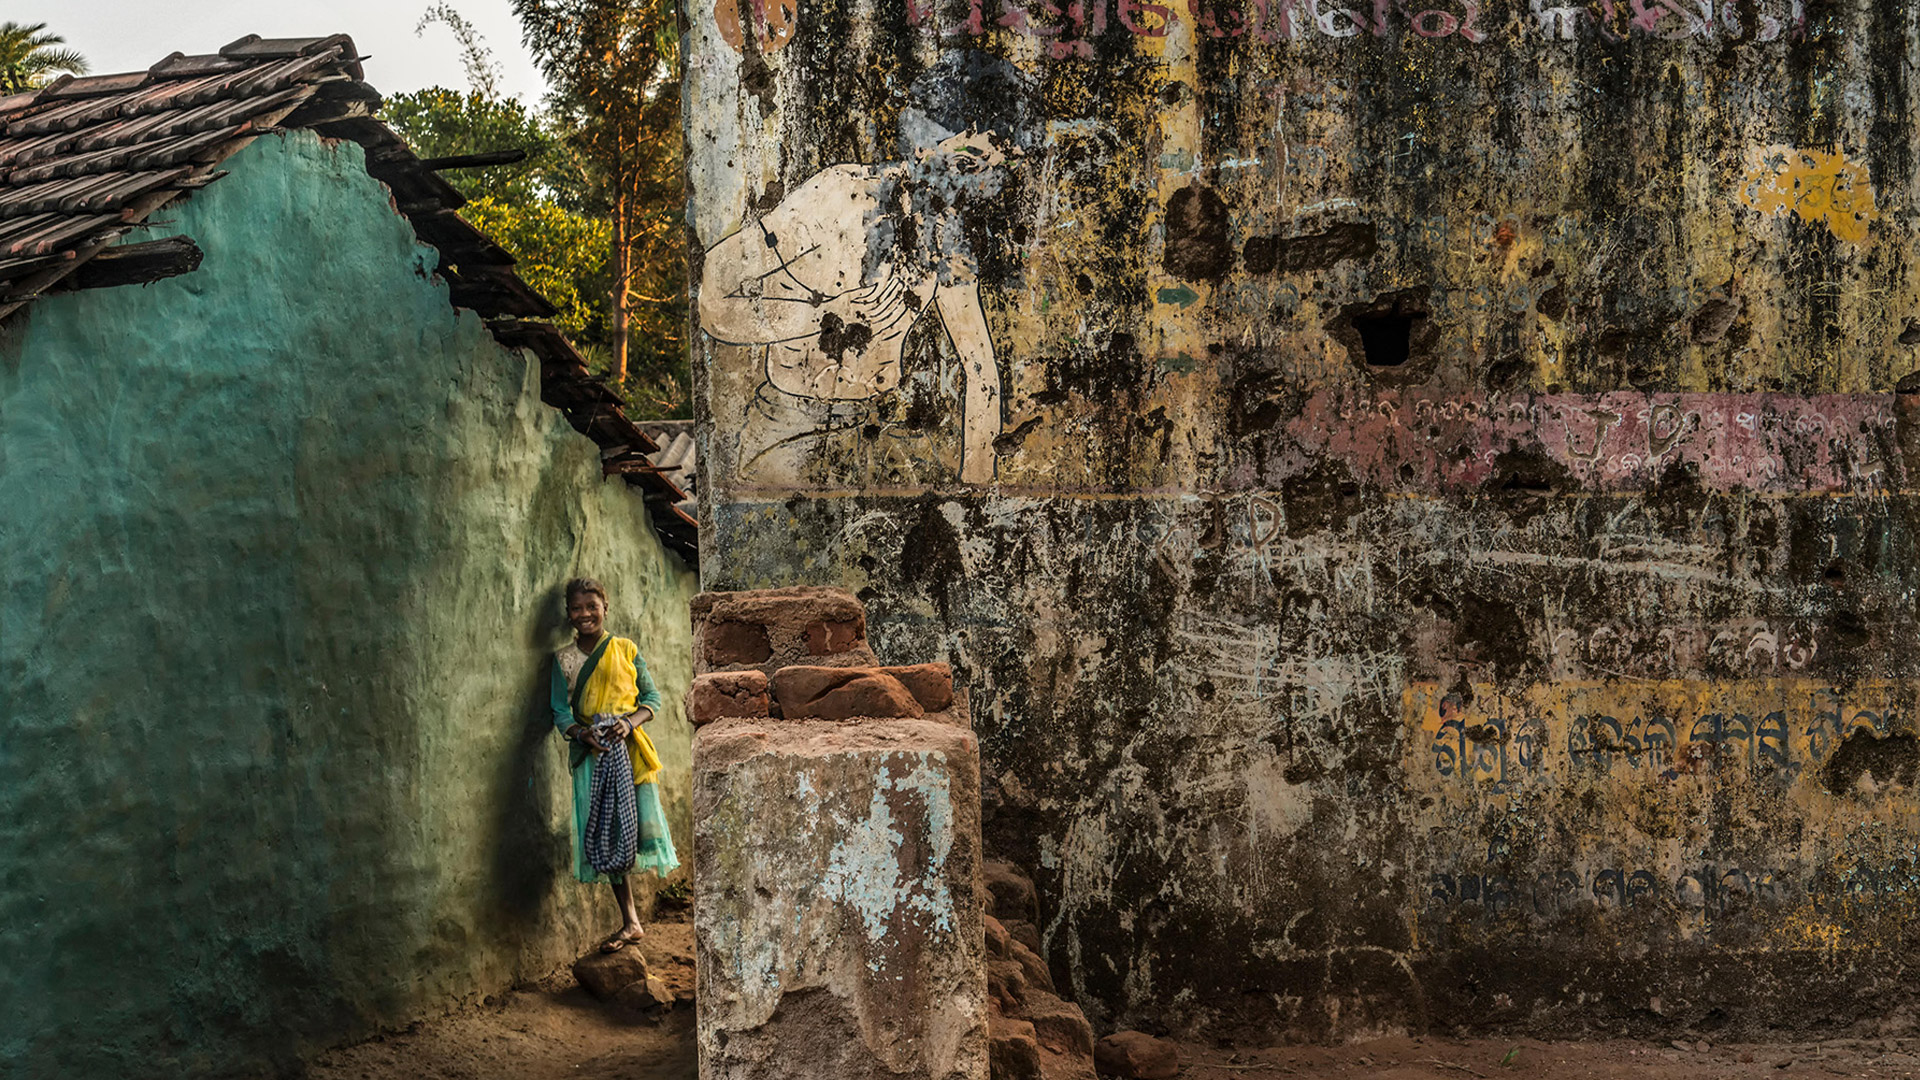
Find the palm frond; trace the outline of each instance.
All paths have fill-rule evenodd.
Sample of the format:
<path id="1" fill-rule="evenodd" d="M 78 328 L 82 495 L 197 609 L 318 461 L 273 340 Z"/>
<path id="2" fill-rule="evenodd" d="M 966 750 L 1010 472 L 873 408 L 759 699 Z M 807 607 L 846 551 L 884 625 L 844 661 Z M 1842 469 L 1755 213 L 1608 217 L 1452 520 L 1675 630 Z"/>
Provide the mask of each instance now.
<path id="1" fill-rule="evenodd" d="M 46 23 L 27 24 L 0 22 L 0 93 L 15 93 L 36 88 L 47 83 L 58 73 L 85 74 L 91 67 L 82 54 L 73 49 L 57 48 L 66 41 L 63 37 L 45 32 Z"/>
<path id="2" fill-rule="evenodd" d="M 80 52 L 70 49 L 41 50 L 27 57 L 22 65 L 31 71 L 38 72 L 65 71 L 78 75 L 86 74 L 90 69 L 89 63 Z"/>

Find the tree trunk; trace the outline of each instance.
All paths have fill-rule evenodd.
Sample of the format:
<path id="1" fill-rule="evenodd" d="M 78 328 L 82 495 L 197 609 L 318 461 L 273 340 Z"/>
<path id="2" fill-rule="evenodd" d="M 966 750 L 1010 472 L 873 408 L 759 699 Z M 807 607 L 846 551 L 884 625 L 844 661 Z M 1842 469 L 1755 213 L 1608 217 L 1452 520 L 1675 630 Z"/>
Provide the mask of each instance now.
<path id="1" fill-rule="evenodd" d="M 623 193 L 616 197 L 613 210 L 614 252 L 614 279 L 611 296 L 611 332 L 613 340 L 612 381 L 616 390 L 624 396 L 628 362 L 628 299 L 631 274 L 631 246 L 629 240 L 629 201 Z"/>

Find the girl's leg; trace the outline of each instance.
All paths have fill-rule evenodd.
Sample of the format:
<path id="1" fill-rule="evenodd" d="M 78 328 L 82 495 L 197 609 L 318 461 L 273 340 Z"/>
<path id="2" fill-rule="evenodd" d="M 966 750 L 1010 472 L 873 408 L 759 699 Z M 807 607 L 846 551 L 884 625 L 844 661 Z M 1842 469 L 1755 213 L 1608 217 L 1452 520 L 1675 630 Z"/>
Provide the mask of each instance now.
<path id="1" fill-rule="evenodd" d="M 645 932 L 638 915 L 631 887 L 624 876 L 610 882 L 616 901 L 621 911 L 623 922 L 619 937 L 629 940 L 637 939 L 643 936 Z"/>

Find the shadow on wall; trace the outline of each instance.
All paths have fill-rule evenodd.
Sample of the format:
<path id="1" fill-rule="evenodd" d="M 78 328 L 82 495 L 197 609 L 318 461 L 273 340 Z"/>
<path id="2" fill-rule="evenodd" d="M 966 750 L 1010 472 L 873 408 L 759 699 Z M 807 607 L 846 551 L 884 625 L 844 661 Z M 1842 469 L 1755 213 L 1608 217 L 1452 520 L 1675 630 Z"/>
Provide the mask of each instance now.
<path id="1" fill-rule="evenodd" d="M 487 909 L 502 929 L 520 924 L 529 915 L 544 923 L 547 902 L 554 894 L 555 880 L 565 874 L 571 836 L 563 819 L 557 819 L 547 810 L 559 799 L 556 791 L 566 774 L 552 757 L 553 727 L 549 701 L 550 673 L 546 662 L 536 664 L 524 675 L 523 720 L 511 752 L 500 757 L 491 802 L 495 809 L 493 863 Z M 549 654 L 565 632 L 563 585 L 556 584 L 543 592 L 528 623 L 528 648 L 533 655 Z"/>

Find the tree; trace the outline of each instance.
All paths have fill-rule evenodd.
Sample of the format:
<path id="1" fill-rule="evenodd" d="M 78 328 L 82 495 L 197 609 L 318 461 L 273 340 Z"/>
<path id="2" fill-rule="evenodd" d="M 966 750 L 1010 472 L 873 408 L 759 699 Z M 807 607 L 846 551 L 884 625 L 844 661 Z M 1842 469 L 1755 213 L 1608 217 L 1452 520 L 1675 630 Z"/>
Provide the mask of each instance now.
<path id="1" fill-rule="evenodd" d="M 90 69 L 87 60 L 75 50 L 56 47 L 65 43 L 64 37 L 46 33 L 46 23 L 26 25 L 10 22 L 0 23 L 0 94 L 14 94 L 37 88 L 49 82 L 60 73 L 84 74 Z"/>
<path id="2" fill-rule="evenodd" d="M 527 159 L 511 164 L 451 170 L 442 175 L 468 199 L 491 198 L 517 204 L 556 196 L 554 171 L 570 164 L 557 138 L 538 115 L 532 114 L 517 100 L 487 96 L 471 90 L 464 94 L 438 86 L 390 97 L 381 108 L 382 117 L 423 157 L 440 157 L 510 149 L 525 150 Z"/>
<path id="3" fill-rule="evenodd" d="M 461 209 L 461 214 L 481 231 L 515 256 L 517 274 L 559 310 L 552 322 L 582 347 L 604 342 L 608 331 L 603 299 L 607 290 L 606 254 L 610 246 L 610 227 L 605 220 L 573 213 L 549 200 L 537 199 L 519 202 L 482 196 Z"/>
<path id="4" fill-rule="evenodd" d="M 461 47 L 461 59 L 470 90 L 473 94 L 488 98 L 498 98 L 499 66 L 478 30 L 445 0 L 436 0 L 421 17 L 415 28 L 416 37 L 422 37 L 428 27 L 437 23 L 445 24 L 454 35 Z"/>
<path id="5" fill-rule="evenodd" d="M 605 214 L 611 225 L 610 263 L 611 379 L 618 385 L 628 382 L 630 342 L 638 335 L 648 351 L 654 391 L 675 393 L 685 362 L 682 334 L 686 311 L 679 120 L 678 39 L 674 8 L 664 0 L 512 0 L 527 45 L 553 90 L 549 105 L 578 154 L 588 210 Z"/>

